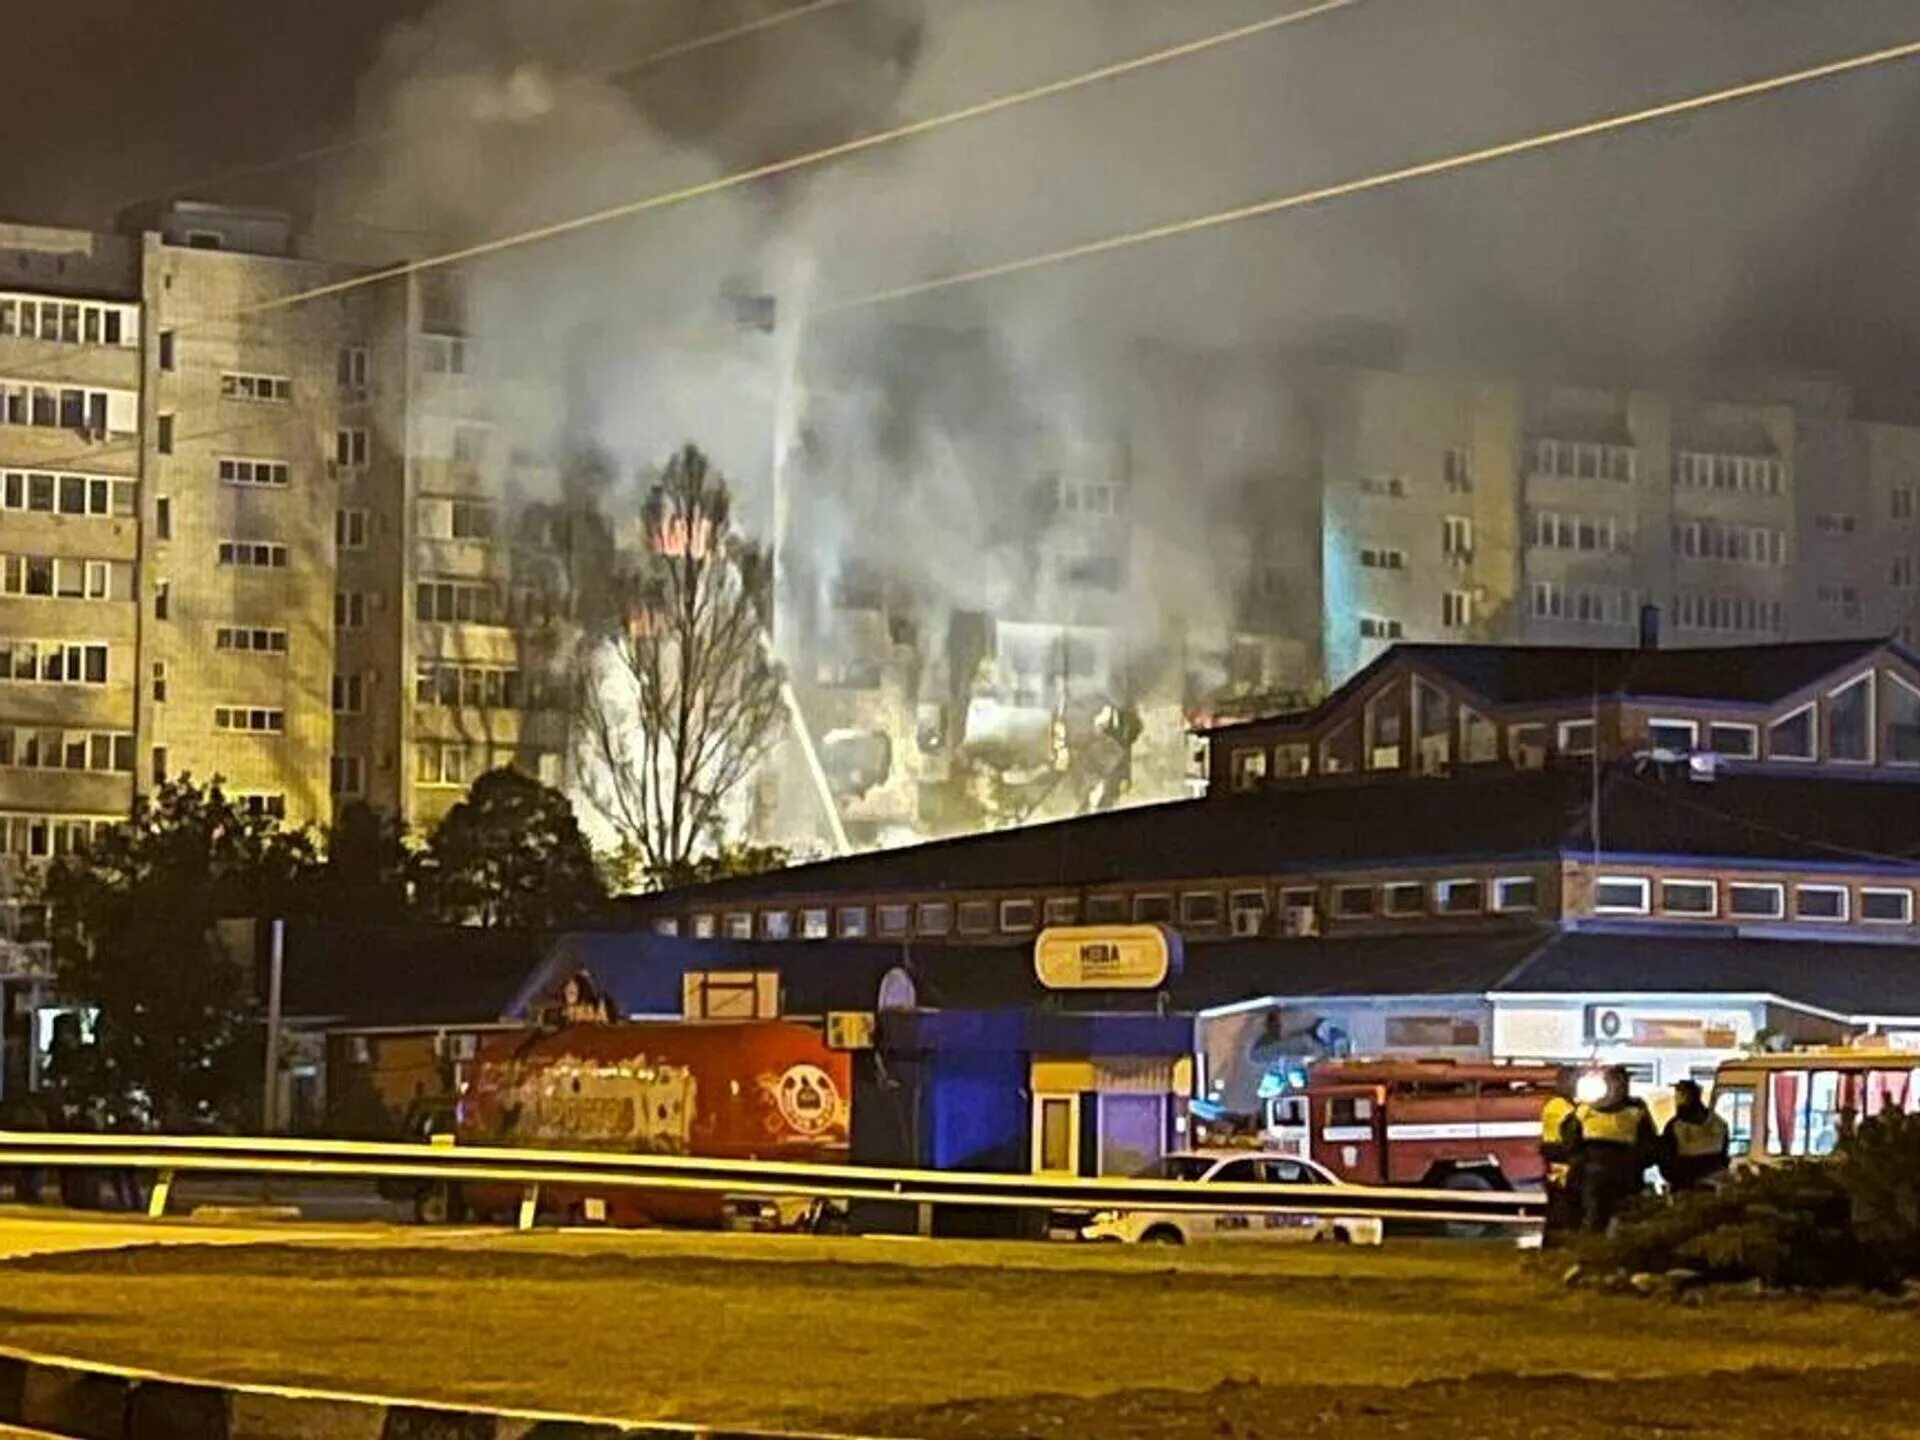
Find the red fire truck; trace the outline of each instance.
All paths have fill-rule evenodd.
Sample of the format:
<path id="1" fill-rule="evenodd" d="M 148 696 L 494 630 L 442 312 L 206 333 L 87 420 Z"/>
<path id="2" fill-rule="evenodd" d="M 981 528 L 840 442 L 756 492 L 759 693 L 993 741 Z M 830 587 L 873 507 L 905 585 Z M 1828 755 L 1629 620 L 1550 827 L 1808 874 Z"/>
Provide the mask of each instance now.
<path id="1" fill-rule="evenodd" d="M 457 1143 L 843 1164 L 849 1143 L 851 1073 L 848 1053 L 828 1049 L 819 1031 L 806 1025 L 770 1022 L 568 1024 L 558 1029 L 493 1034 L 482 1038 L 455 1115 Z M 615 1189 L 599 1194 L 542 1192 L 541 1206 L 581 1217 L 625 1224 L 658 1223 L 718 1225 L 742 1213 L 765 1223 L 774 1207 L 710 1193 Z M 465 1190 L 466 1209 L 502 1216 L 518 1205 L 519 1191 L 477 1184 Z"/>
<path id="2" fill-rule="evenodd" d="M 1317 1160 L 1350 1183 L 1441 1186 L 1468 1189 L 1508 1189 L 1539 1184 L 1544 1175 L 1538 1147 L 1541 1110 L 1569 1078 L 1567 1066 L 1411 1058 L 1320 1061 L 1266 1102 L 1263 1139 L 1269 1147 Z"/>

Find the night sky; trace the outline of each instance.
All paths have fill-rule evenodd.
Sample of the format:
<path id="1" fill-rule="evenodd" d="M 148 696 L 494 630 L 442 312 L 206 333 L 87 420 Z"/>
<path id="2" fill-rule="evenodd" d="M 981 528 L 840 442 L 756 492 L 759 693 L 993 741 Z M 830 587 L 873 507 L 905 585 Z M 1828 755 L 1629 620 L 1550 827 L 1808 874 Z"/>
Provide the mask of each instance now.
<path id="1" fill-rule="evenodd" d="M 1920 167 L 1920 62 L 1914 62 L 1616 140 L 1342 207 L 1338 218 L 1303 217 L 1214 241 L 1161 248 L 1127 272 L 1118 292 L 1147 305 L 1166 289 L 1142 280 L 1157 265 L 1183 277 L 1182 306 L 1236 323 L 1282 288 L 1332 313 L 1373 309 L 1471 352 L 1489 335 L 1507 365 L 1586 349 L 1651 369 L 1674 347 L 1677 311 L 1722 354 L 1841 371 L 1903 411 L 1920 388 L 1920 281 L 1914 262 Z M 1112 229 L 1359 172 L 1920 37 L 1920 8 L 1905 0 L 1367 0 L 1367 4 L 1261 44 L 1078 101 L 1074 121 L 1039 106 L 983 146 L 927 145 L 928 163 L 952 164 L 956 194 L 979 188 L 950 237 L 956 264 Z M 432 0 L 70 0 L 13 7 L 0 121 L 10 158 L 0 173 L 0 217 L 102 225 L 121 206 L 197 179 L 336 139 L 348 126 L 389 31 L 434 9 Z M 809 27 L 854 24 L 862 6 L 1005 13 L 1006 46 L 936 78 L 931 98 L 954 104 L 1286 8 L 1250 0 L 1103 0 L 1091 14 L 1130 20 L 1061 36 L 1058 13 L 1088 0 L 859 0 L 834 17 L 815 17 L 654 80 L 658 94 L 695 86 L 716 115 L 729 109 L 728 66 L 775 74 Z M 617 59 L 606 16 L 625 12 L 687 35 L 771 0 L 526 0 L 497 61 L 519 43 L 547 44 L 551 62 L 578 16 L 593 19 L 596 56 Z M 1100 160 L 1099 190 L 1070 206 L 1047 175 L 997 193 L 985 187 L 1001 168 L 1064 162 L 1103 135 L 1146 137 Z M 222 187 L 220 196 L 306 207 L 316 175 L 310 166 Z M 787 153 L 795 136 L 817 139 L 817 127 L 748 125 L 747 156 Z M 615 176 L 614 193 L 646 193 L 646 180 Z M 1020 33 L 1053 20 L 1047 49 Z"/>

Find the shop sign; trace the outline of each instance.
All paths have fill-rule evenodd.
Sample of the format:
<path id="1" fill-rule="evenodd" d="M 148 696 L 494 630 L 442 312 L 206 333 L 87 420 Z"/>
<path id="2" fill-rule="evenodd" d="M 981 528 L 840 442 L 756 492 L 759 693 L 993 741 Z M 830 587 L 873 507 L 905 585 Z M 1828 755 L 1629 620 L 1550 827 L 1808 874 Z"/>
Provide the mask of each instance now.
<path id="1" fill-rule="evenodd" d="M 1043 930 L 1035 941 L 1035 971 L 1041 983 L 1050 989 L 1157 989 L 1179 972 L 1181 957 L 1180 936 L 1165 927 L 1153 924 L 1093 927 L 1054 927 Z"/>

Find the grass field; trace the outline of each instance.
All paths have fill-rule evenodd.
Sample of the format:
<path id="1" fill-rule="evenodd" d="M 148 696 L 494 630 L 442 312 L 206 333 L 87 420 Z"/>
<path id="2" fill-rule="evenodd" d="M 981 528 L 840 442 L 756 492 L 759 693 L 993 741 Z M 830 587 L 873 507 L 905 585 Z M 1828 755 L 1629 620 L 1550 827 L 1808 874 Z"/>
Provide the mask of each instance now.
<path id="1" fill-rule="evenodd" d="M 1915 1434 L 1902 1412 L 1920 1389 L 1920 1312 L 1862 1302 L 1720 1299 L 1698 1306 L 1561 1289 L 1505 1249 L 1413 1242 L 1376 1251 L 1298 1246 L 1160 1250 L 737 1237 L 529 1235 L 474 1249 L 173 1248 L 41 1257 L 0 1267 L 0 1332 L 10 1344 L 211 1378 L 255 1380 L 630 1417 L 848 1428 L 893 1435 L 1195 1437 L 1405 1434 L 1592 1437 L 1636 1433 L 1886 1436 Z"/>

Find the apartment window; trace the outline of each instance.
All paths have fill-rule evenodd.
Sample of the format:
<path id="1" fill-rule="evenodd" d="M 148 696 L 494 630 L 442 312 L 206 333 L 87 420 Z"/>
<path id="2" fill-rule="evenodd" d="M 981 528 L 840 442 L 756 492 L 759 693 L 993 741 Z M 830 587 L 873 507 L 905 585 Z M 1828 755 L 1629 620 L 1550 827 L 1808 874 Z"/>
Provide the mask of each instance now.
<path id="1" fill-rule="evenodd" d="M 1870 763 L 1873 757 L 1874 699 L 1873 673 L 1866 672 L 1828 694 L 1826 709 L 1826 753 L 1829 760 L 1848 763 Z"/>
<path id="2" fill-rule="evenodd" d="M 370 373 L 370 352 L 366 346 L 349 346 L 339 349 L 337 361 L 337 384 L 341 391 L 350 394 L 358 394 L 367 390 Z"/>
<path id="3" fill-rule="evenodd" d="M 1382 908 L 1384 913 L 1390 916 L 1408 916 L 1425 914 L 1426 908 L 1424 886 L 1416 882 L 1393 882 L 1382 886 Z"/>
<path id="4" fill-rule="evenodd" d="M 1366 918 L 1375 914 L 1376 898 L 1375 886 L 1370 885 L 1339 885 L 1333 889 L 1333 913 L 1340 918 Z"/>
<path id="5" fill-rule="evenodd" d="M 1717 913 L 1717 884 L 1710 880 L 1678 879 L 1663 879 L 1660 883 L 1660 907 L 1663 913 L 1686 916 L 1711 916 Z"/>
<path id="6" fill-rule="evenodd" d="M 1461 914 L 1478 913 L 1485 909 L 1485 883 L 1477 879 L 1456 879 L 1437 882 L 1434 887 L 1435 909 L 1438 914 Z"/>
<path id="7" fill-rule="evenodd" d="M 1223 912 L 1222 895 L 1215 891 L 1183 892 L 1180 898 L 1181 925 L 1200 929 L 1215 926 L 1221 923 Z"/>
<path id="8" fill-rule="evenodd" d="M 1595 882 L 1593 894 L 1593 909 L 1595 914 L 1648 914 L 1650 909 L 1650 881 L 1640 877 L 1601 876 Z"/>
<path id="9" fill-rule="evenodd" d="M 332 678 L 332 708 L 335 713 L 348 714 L 360 714 L 364 711 L 365 677 L 358 673 L 345 674 L 335 674 Z"/>
<path id="10" fill-rule="evenodd" d="M 70 685 L 105 685 L 108 678 L 108 648 L 105 644 L 27 640 L 0 636 L 0 680 Z"/>
<path id="11" fill-rule="evenodd" d="M 1402 622 L 1396 618 L 1362 615 L 1358 621 L 1358 631 L 1362 639 L 1400 639 L 1403 632 Z"/>
<path id="12" fill-rule="evenodd" d="M 1784 916 L 1784 886 L 1776 883 L 1728 882 L 1728 912 L 1730 916 L 1744 919 L 1777 920 Z"/>
<path id="13" fill-rule="evenodd" d="M 1095 894 L 1087 897 L 1085 902 L 1086 922 L 1091 925 L 1124 923 L 1127 918 L 1127 905 L 1125 896 L 1114 894 Z"/>
<path id="14" fill-rule="evenodd" d="M 489 503 L 473 501 L 455 500 L 450 505 L 450 525 L 451 537 L 460 540 L 490 541 L 496 538 L 498 514 L 497 507 Z"/>
<path id="15" fill-rule="evenodd" d="M 691 919 L 692 938 L 705 939 L 714 938 L 716 931 L 716 918 L 710 911 L 693 915 Z"/>
<path id="16" fill-rule="evenodd" d="M 156 704 L 166 703 L 168 696 L 168 673 L 166 661 L 154 661 L 151 667 L 151 691 L 152 701 Z"/>
<path id="17" fill-rule="evenodd" d="M 336 592 L 334 617 L 336 629 L 362 629 L 366 622 L 366 595 L 361 592 Z"/>
<path id="18" fill-rule="evenodd" d="M 1469 517 L 1450 515 L 1443 518 L 1442 552 L 1448 559 L 1467 560 L 1471 558 L 1473 548 L 1472 539 L 1472 523 Z"/>
<path id="19" fill-rule="evenodd" d="M 269 707 L 221 706 L 214 709 L 214 728 L 221 731 L 271 734 L 283 734 L 285 729 L 285 713 L 282 709 Z"/>
<path id="20" fill-rule="evenodd" d="M 161 371 L 171 372 L 176 369 L 177 352 L 176 333 L 173 329 L 162 329 L 158 335 L 158 366 Z"/>
<path id="21" fill-rule="evenodd" d="M 166 746 L 154 746 L 151 752 L 151 763 L 150 774 L 151 784 L 156 788 L 164 784 L 168 776 L 168 750 Z"/>
<path id="22" fill-rule="evenodd" d="M 769 940 L 784 940 L 791 937 L 791 912 L 783 910 L 760 911 L 759 920 L 761 938 Z"/>
<path id="23" fill-rule="evenodd" d="M 1079 898 L 1075 896 L 1054 896 L 1046 899 L 1043 906 L 1044 922 L 1048 927 L 1072 926 L 1078 923 L 1080 910 Z"/>
<path id="24" fill-rule="evenodd" d="M 167 456 L 174 452 L 175 428 L 175 415 L 171 413 L 161 413 L 156 416 L 156 452 Z"/>
<path id="25" fill-rule="evenodd" d="M 958 908 L 958 929 L 961 934 L 980 935 L 992 933 L 995 919 L 993 903 L 988 900 L 962 901 Z"/>
<path id="26" fill-rule="evenodd" d="M 247 487 L 286 488 L 290 479 L 290 467 L 287 462 L 231 457 L 224 457 L 217 461 L 218 478 L 222 484 Z"/>
<path id="27" fill-rule="evenodd" d="M 1910 555 L 1895 555 L 1890 563 L 1889 580 L 1890 585 L 1895 588 L 1911 588 L 1914 583 L 1914 558 Z"/>
<path id="28" fill-rule="evenodd" d="M 341 509 L 336 511 L 335 537 L 337 549 L 363 549 L 367 544 L 369 525 L 369 512 L 364 509 Z"/>
<path id="29" fill-rule="evenodd" d="M 440 581 L 419 583 L 416 587 L 416 618 L 423 622 L 496 624 L 501 622 L 503 614 L 498 587 L 486 583 Z"/>
<path id="30" fill-rule="evenodd" d="M 1890 517 L 1895 520 L 1911 520 L 1914 516 L 1914 488 L 1909 486 L 1895 486 L 1890 492 Z"/>
<path id="31" fill-rule="evenodd" d="M 869 912 L 866 906 L 848 906 L 839 908 L 837 912 L 838 934 L 844 938 L 865 938 L 869 932 Z"/>
<path id="32" fill-rule="evenodd" d="M 369 435 L 367 429 L 356 427 L 346 427 L 336 430 L 336 445 L 335 462 L 337 468 L 345 470 L 358 470 L 366 468 L 369 463 L 370 448 Z"/>
<path id="33" fill-rule="evenodd" d="M 1359 479 L 1359 487 L 1361 494 L 1378 498 L 1405 498 L 1406 486 L 1403 476 L 1366 476 Z"/>
<path id="34" fill-rule="evenodd" d="M 1447 590 L 1442 597 L 1442 626 L 1447 629 L 1460 630 L 1470 628 L 1473 622 L 1473 598 L 1471 592 L 1460 590 Z"/>
<path id="35" fill-rule="evenodd" d="M 221 393 L 223 398 L 246 401 L 283 403 L 291 399 L 291 382 L 286 377 L 229 372 L 221 376 Z"/>
<path id="36" fill-rule="evenodd" d="M 1036 927 L 1037 907 L 1034 901 L 1027 899 L 1011 899 L 1000 902 L 999 923 L 1002 933 L 1023 933 L 1032 931 Z"/>
<path id="37" fill-rule="evenodd" d="M 1062 514 L 1080 514 L 1107 517 L 1118 515 L 1121 510 L 1121 487 L 1114 482 L 1069 479 L 1062 477 L 1057 481 L 1056 508 Z"/>
<path id="38" fill-rule="evenodd" d="M 1503 912 L 1535 910 L 1538 905 L 1538 881 L 1533 877 L 1504 877 L 1496 880 L 1494 885 L 1495 909 Z"/>
<path id="39" fill-rule="evenodd" d="M 424 373 L 442 375 L 465 375 L 468 369 L 468 343 L 465 337 L 448 334 L 425 333 L 420 338 L 420 350 Z"/>
<path id="40" fill-rule="evenodd" d="M 1808 761 L 1815 759 L 1814 736 L 1815 705 L 1809 704 L 1768 726 L 1768 754 L 1770 759 Z"/>
<path id="41" fill-rule="evenodd" d="M 729 912 L 723 918 L 722 927 L 725 937 L 731 940 L 751 940 L 753 936 L 754 917 L 752 912 Z"/>
<path id="42" fill-rule="evenodd" d="M 1864 923 L 1910 925 L 1912 918 L 1912 892 L 1906 889 L 1892 888 L 1863 887 L 1859 893 L 1859 916 Z"/>
<path id="43" fill-rule="evenodd" d="M 158 496 L 155 503 L 155 529 L 156 539 L 163 541 L 170 541 L 172 537 L 172 513 L 170 496 Z"/>
<path id="44" fill-rule="evenodd" d="M 1794 891 L 1795 919 L 1812 921 L 1843 922 L 1848 919 L 1848 891 L 1846 887 L 1835 885 L 1796 885 Z"/>
<path id="45" fill-rule="evenodd" d="M 1363 568 L 1402 570 L 1406 569 L 1406 555 L 1404 551 L 1396 548 L 1374 547 L 1363 547 L 1359 553 L 1359 563 Z"/>
<path id="46" fill-rule="evenodd" d="M 130 518 L 136 513 L 134 481 L 95 476 L 7 471 L 0 474 L 0 509 L 62 515 Z"/>
<path id="47" fill-rule="evenodd" d="M 1855 518 L 1851 513 L 1837 512 L 1824 512 L 1815 515 L 1815 527 L 1819 532 L 1831 534 L 1853 534 L 1856 527 Z"/>
<path id="48" fill-rule="evenodd" d="M 223 651 L 265 653 L 285 655 L 288 649 L 288 630 L 264 627 L 223 627 L 215 629 L 215 649 Z"/>
<path id="49" fill-rule="evenodd" d="M 217 550 L 218 564 L 223 567 L 285 569 L 288 563 L 288 551 L 285 545 L 275 543 L 242 541 L 220 541 Z"/>
<path id="50" fill-rule="evenodd" d="M 876 915 L 878 934 L 889 937 L 903 937 L 909 933 L 911 913 L 908 904 L 884 904 L 877 907 Z"/>
<path id="51" fill-rule="evenodd" d="M 330 793 L 336 797 L 361 797 L 365 790 L 364 758 L 358 755 L 344 755 L 336 754 L 330 758 Z"/>
<path id="52" fill-rule="evenodd" d="M 1708 749 L 1716 754 L 1736 759 L 1753 759 L 1758 754 L 1758 729 L 1755 725 L 1729 722 L 1715 722 L 1708 726 Z"/>
<path id="53" fill-rule="evenodd" d="M 1173 919 L 1172 897 L 1164 893 L 1135 894 L 1131 903 L 1134 923 L 1167 923 Z"/>
<path id="54" fill-rule="evenodd" d="M 1558 728 L 1558 747 L 1561 754 L 1573 756 L 1591 755 L 1595 748 L 1595 725 L 1593 720 L 1562 721 Z"/>
<path id="55" fill-rule="evenodd" d="M 1691 752 L 1697 743 L 1698 727 L 1696 722 L 1689 720 L 1654 719 L 1649 722 L 1648 736 L 1650 747 L 1655 750 L 1682 753 Z"/>
<path id="56" fill-rule="evenodd" d="M 915 922 L 916 933 L 923 936 L 943 936 L 951 931 L 953 920 L 952 906 L 946 902 L 923 902 L 917 906 Z"/>
<path id="57" fill-rule="evenodd" d="M 1443 477 L 1448 492 L 1458 494 L 1470 493 L 1473 487 L 1469 452 L 1458 448 L 1445 451 L 1443 467 Z"/>

